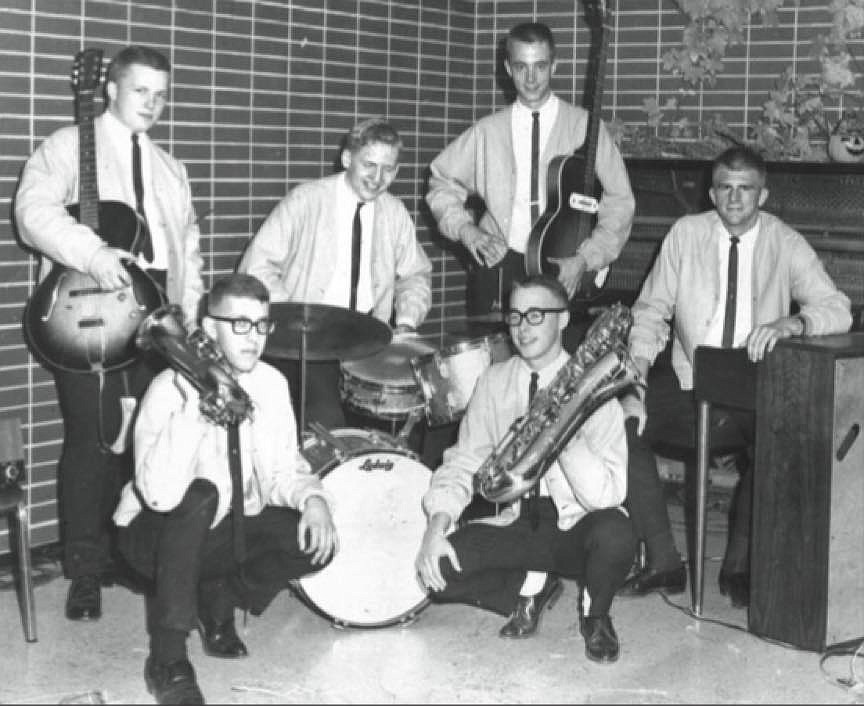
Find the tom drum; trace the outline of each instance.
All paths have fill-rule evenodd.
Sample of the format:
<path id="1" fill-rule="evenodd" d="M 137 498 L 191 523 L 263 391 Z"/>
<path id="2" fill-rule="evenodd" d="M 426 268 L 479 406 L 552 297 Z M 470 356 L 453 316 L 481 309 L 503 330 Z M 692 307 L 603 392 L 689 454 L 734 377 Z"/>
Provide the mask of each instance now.
<path id="1" fill-rule="evenodd" d="M 427 422 L 430 426 L 438 426 L 458 421 L 463 416 L 479 376 L 493 363 L 508 359 L 513 353 L 509 336 L 504 333 L 497 333 L 470 340 L 459 342 L 436 351 L 412 358 L 411 363 L 420 388 L 425 407 Z"/>

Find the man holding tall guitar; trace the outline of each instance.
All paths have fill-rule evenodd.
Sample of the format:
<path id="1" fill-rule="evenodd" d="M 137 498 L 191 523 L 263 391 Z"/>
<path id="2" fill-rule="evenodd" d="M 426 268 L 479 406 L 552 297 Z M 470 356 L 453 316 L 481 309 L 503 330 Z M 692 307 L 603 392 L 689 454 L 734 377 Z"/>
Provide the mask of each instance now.
<path id="1" fill-rule="evenodd" d="M 192 322 L 203 290 L 198 230 L 186 168 L 149 139 L 146 133 L 156 124 L 168 100 L 170 64 L 163 54 L 149 47 L 129 46 L 117 54 L 109 68 L 105 89 L 107 109 L 96 118 L 93 99 L 100 82 L 102 51 L 89 49 L 77 55 L 72 77 L 78 100 L 78 125 L 59 129 L 42 142 L 25 165 L 16 197 L 15 220 L 23 243 L 41 252 L 40 282 L 25 312 L 24 325 L 31 346 L 53 372 L 64 425 L 64 444 L 59 466 L 59 504 L 64 550 L 64 570 L 71 583 L 66 603 L 66 617 L 72 620 L 95 620 L 101 616 L 101 586 L 110 576 L 112 516 L 123 484 L 131 477 L 131 454 L 125 442 L 133 399 L 139 398 L 162 364 L 138 358 L 123 328 L 132 314 L 133 334 L 138 321 L 164 300 L 181 305 L 188 320 Z M 135 301 L 129 316 L 112 317 L 114 303 Z M 83 340 L 86 349 L 78 356 L 70 354 Z M 65 295 L 74 305 L 61 305 Z M 74 291 L 69 291 L 68 282 L 76 282 Z"/>
<path id="2" fill-rule="evenodd" d="M 547 194 L 560 187 L 567 192 L 559 216 L 570 209 L 570 192 L 587 196 L 586 203 L 596 205 L 596 222 L 581 242 L 569 242 L 571 256 L 557 258 L 551 263 L 571 299 L 583 288 L 583 275 L 599 272 L 617 258 L 630 233 L 635 204 L 623 159 L 599 117 L 599 95 L 603 78 L 597 76 L 594 109 L 590 111 L 565 103 L 552 93 L 551 79 L 556 67 L 555 42 L 549 27 L 540 23 L 526 23 L 513 27 L 507 36 L 505 68 L 515 87 L 517 98 L 511 106 L 485 117 L 461 134 L 432 162 L 427 201 L 443 235 L 465 245 L 479 266 L 473 292 L 469 293 L 469 313 L 484 314 L 499 312 L 513 281 L 523 277 L 534 233 L 531 228 L 541 223 L 549 225 L 544 209 L 552 203 Z M 589 197 L 595 183 L 558 185 L 550 181 L 559 177 L 550 170 L 556 156 L 572 154 L 582 146 L 592 147 L 596 157 L 588 164 L 590 175 L 595 171 L 603 190 L 599 200 Z M 477 224 L 466 200 L 478 196 L 485 202 L 485 211 Z M 564 237 L 574 241 L 581 236 L 568 228 Z M 594 57 L 599 73 L 606 60 Z"/>
<path id="3" fill-rule="evenodd" d="M 513 105 L 481 119 L 457 138 L 433 161 L 426 199 L 443 235 L 464 245 L 478 264 L 468 295 L 469 314 L 492 317 L 500 316 L 513 284 L 526 274 L 557 274 L 571 301 L 570 325 L 563 335 L 567 350 L 575 348 L 587 328 L 584 302 L 579 301 L 579 293 L 591 286 L 596 274 L 616 259 L 630 234 L 635 203 L 623 159 L 599 118 L 600 99 L 607 33 L 602 33 L 598 56 L 594 56 L 595 76 L 594 107 L 591 111 L 562 102 L 551 90 L 551 79 L 556 67 L 555 44 L 550 28 L 543 23 L 523 23 L 511 28 L 506 39 L 505 67 L 518 95 Z M 520 598 L 500 634 L 506 638 L 526 638 L 536 633 L 552 577 L 530 572 L 520 592 Z M 545 260 L 540 251 L 553 232 L 565 240 L 555 248 L 573 255 Z M 579 193 L 596 206 L 596 214 L 580 213 L 563 194 Z M 467 201 L 476 195 L 484 199 L 485 211 L 477 224 Z M 582 147 L 585 183 L 563 183 L 580 171 L 575 162 Z M 592 199 L 595 172 L 603 189 L 599 199 Z M 596 2 L 587 5 L 597 15 Z"/>

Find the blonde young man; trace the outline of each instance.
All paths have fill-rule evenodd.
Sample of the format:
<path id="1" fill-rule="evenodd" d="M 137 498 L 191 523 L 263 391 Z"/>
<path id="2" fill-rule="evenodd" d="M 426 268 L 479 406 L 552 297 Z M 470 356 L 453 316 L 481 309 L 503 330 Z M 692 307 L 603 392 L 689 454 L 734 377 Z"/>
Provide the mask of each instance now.
<path id="1" fill-rule="evenodd" d="M 187 169 L 150 139 L 147 133 L 157 123 L 169 99 L 171 65 L 162 53 L 146 46 L 130 46 L 117 53 L 109 68 L 106 86 L 107 109 L 94 120 L 96 174 L 100 200 L 124 202 L 146 222 L 149 238 L 137 262 L 164 290 L 170 303 L 182 306 L 186 320 L 193 321 L 203 289 L 199 243 L 200 236 Z M 112 579 L 113 524 L 110 520 L 122 486 L 131 476 L 131 450 L 118 455 L 104 451 L 99 428 L 107 441 L 117 438 L 121 429 L 122 397 L 140 397 L 160 366 L 142 356 L 124 370 L 105 373 L 102 389 L 97 375 L 53 370 L 64 427 L 64 442 L 58 470 L 59 498 L 64 573 L 71 581 L 64 611 L 69 620 L 97 620 L 101 615 L 101 584 Z M 90 275 L 103 290 L 118 290 L 131 284 L 125 263 L 135 258 L 122 248 L 112 247 L 101 236 L 69 215 L 65 207 L 79 201 L 79 171 L 78 126 L 69 126 L 52 133 L 26 162 L 15 201 L 15 218 L 23 243 L 41 252 L 40 280 L 55 263 Z"/>
<path id="2" fill-rule="evenodd" d="M 371 118 L 356 125 L 349 134 L 340 159 L 345 171 L 298 185 L 277 204 L 249 244 L 237 269 L 259 277 L 269 289 L 274 302 L 291 301 L 351 308 L 392 325 L 396 334 L 412 332 L 425 318 L 431 304 L 431 263 L 417 240 L 415 225 L 402 201 L 388 191 L 398 172 L 403 139 L 388 122 Z M 312 362 L 307 379 L 307 418 L 330 428 L 347 426 L 338 390 L 339 362 Z M 299 364 L 295 361 L 273 361 L 287 376 L 299 401 Z M 357 259 L 352 258 L 354 233 L 358 233 Z"/>

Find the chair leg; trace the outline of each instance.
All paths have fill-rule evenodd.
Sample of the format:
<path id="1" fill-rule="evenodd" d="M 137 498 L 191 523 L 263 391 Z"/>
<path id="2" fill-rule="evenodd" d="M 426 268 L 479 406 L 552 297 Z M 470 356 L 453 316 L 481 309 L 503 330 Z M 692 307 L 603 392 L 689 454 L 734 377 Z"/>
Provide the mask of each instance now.
<path id="1" fill-rule="evenodd" d="M 697 445 L 698 449 L 696 499 L 696 530 L 694 572 L 692 603 L 692 609 L 696 616 L 702 616 L 702 611 L 704 591 L 704 563 L 705 559 L 707 511 L 706 507 L 709 460 L 709 453 L 710 403 L 700 400 L 698 404 L 697 427 Z"/>
<path id="2" fill-rule="evenodd" d="M 21 592 L 25 637 L 28 642 L 37 642 L 35 604 L 33 586 L 30 543 L 29 538 L 29 514 L 25 503 L 20 503 L 17 514 L 18 524 L 18 547 L 21 582 Z"/>

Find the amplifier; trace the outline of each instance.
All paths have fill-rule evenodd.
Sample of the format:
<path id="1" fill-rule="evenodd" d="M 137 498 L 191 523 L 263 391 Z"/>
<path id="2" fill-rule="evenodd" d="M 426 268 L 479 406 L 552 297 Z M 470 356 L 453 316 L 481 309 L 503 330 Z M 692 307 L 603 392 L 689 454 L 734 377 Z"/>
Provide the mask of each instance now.
<path id="1" fill-rule="evenodd" d="M 864 636 L 864 428 L 864 332 L 833 336 L 797 338 L 780 341 L 760 365 L 757 387 L 756 436 L 751 557 L 751 597 L 748 626 L 753 633 L 808 650 L 822 651 L 829 644 Z"/>

